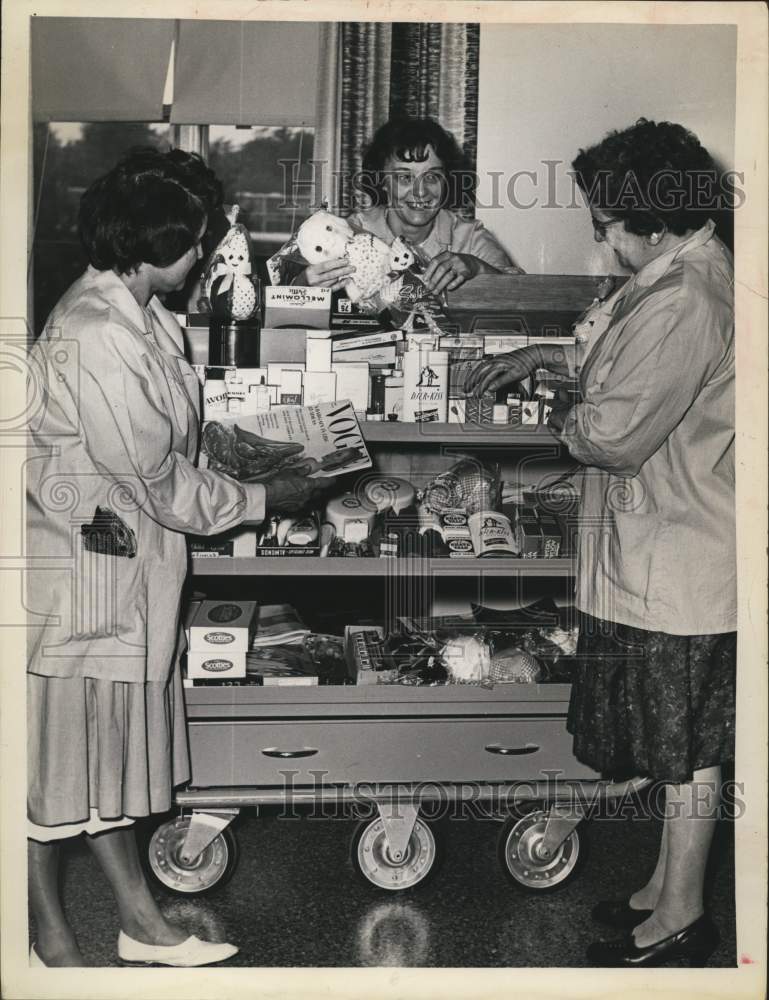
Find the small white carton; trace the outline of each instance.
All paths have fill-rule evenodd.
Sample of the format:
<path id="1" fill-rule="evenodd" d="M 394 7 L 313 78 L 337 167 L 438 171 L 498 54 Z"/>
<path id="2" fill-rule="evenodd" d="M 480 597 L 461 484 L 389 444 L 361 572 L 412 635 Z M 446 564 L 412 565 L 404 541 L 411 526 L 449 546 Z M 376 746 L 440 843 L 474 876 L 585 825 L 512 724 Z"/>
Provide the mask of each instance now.
<path id="1" fill-rule="evenodd" d="M 191 652 L 206 652 L 208 656 L 219 655 L 228 656 L 233 653 L 246 653 L 249 648 L 256 621 L 257 601 L 212 601 L 208 600 L 202 602 L 189 626 L 189 644 Z"/>
<path id="2" fill-rule="evenodd" d="M 210 650 L 202 651 L 189 650 L 187 654 L 187 678 L 194 680 L 221 680 L 233 677 L 244 678 L 246 674 L 246 652 Z"/>

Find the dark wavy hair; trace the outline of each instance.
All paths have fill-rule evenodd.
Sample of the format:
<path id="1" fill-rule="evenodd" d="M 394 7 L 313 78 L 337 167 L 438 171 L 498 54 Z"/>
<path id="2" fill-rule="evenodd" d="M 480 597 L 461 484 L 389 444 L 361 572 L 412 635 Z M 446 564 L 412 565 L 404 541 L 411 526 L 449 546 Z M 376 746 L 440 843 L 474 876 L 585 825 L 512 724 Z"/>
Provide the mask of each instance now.
<path id="1" fill-rule="evenodd" d="M 676 236 L 701 227 L 713 213 L 715 196 L 719 192 L 720 176 L 713 159 L 694 134 L 679 124 L 641 119 L 627 129 L 611 132 L 599 143 L 579 153 L 572 163 L 577 182 L 591 204 L 617 219 L 622 219 L 628 232 L 645 236 L 665 228 Z"/>
<path id="2" fill-rule="evenodd" d="M 397 117 L 390 120 L 378 129 L 364 154 L 361 175 L 354 186 L 370 198 L 373 205 L 386 204 L 387 198 L 383 183 L 385 165 L 390 156 L 409 162 L 422 162 L 429 156 L 427 147 L 431 147 L 444 166 L 448 183 L 442 207 L 462 209 L 472 202 L 478 178 L 470 169 L 465 155 L 453 136 L 432 118 Z"/>
<path id="3" fill-rule="evenodd" d="M 132 272 L 142 262 L 161 267 L 174 263 L 197 243 L 202 226 L 217 197 L 221 200 L 221 192 L 207 175 L 208 169 L 199 157 L 177 151 L 165 154 L 145 148 L 133 150 L 105 175 L 94 182 L 81 198 L 78 225 L 80 237 L 91 264 L 99 270 L 115 269 L 120 273 Z"/>

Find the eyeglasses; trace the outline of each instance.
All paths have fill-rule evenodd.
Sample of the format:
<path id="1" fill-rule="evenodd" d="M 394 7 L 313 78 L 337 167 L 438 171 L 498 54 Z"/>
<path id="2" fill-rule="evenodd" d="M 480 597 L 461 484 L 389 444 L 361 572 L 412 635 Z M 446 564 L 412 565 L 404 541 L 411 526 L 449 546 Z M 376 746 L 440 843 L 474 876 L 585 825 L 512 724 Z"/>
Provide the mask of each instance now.
<path id="1" fill-rule="evenodd" d="M 604 239 L 606 235 L 606 230 L 611 226 L 624 222 L 622 219 L 613 219 L 602 221 L 597 219 L 591 215 L 591 219 L 594 233 L 597 238 Z"/>

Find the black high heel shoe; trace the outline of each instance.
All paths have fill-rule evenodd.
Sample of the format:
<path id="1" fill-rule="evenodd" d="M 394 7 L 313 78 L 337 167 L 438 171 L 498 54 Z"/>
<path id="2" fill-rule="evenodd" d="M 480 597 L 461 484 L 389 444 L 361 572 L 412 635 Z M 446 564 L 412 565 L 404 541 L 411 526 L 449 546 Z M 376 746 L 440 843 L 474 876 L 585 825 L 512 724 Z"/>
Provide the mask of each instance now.
<path id="1" fill-rule="evenodd" d="M 594 906 L 591 912 L 591 917 L 594 921 L 619 930 L 631 930 L 651 916 L 653 909 L 636 909 L 631 906 L 629 899 L 620 901 L 601 901 Z"/>
<path id="2" fill-rule="evenodd" d="M 704 967 L 719 942 L 719 935 L 715 926 L 707 915 L 703 915 L 691 924 L 677 932 L 653 944 L 641 947 L 637 946 L 631 934 L 618 941 L 596 942 L 589 946 L 586 953 L 588 964 L 592 967 L 627 968 L 640 967 L 656 967 L 676 959 L 686 960 L 693 967 Z"/>

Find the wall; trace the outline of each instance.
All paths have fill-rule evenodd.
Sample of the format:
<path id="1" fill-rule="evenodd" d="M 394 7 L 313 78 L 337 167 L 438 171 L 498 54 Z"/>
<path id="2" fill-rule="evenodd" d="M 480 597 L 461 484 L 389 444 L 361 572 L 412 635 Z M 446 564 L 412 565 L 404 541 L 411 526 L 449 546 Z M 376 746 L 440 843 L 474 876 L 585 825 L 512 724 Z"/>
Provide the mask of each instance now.
<path id="1" fill-rule="evenodd" d="M 628 126 L 640 117 L 681 123 L 694 131 L 723 167 L 733 167 L 735 103 L 736 28 L 732 26 L 560 25 L 551 26 L 490 24 L 481 26 L 480 56 L 478 162 L 480 178 L 478 215 L 529 273 L 600 273 L 620 270 L 605 246 L 594 243 L 588 214 L 578 199 L 574 208 L 542 207 L 548 203 L 548 169 L 543 160 L 560 160 L 564 165 L 556 170 L 556 202 L 572 203 L 572 183 L 565 173 L 577 151 L 601 139 L 608 130 Z M 539 206 L 526 210 L 514 207 L 504 194 L 513 173 L 534 170 L 537 179 L 521 175 L 512 191 L 520 205 L 539 198 Z M 494 192 L 490 171 L 501 171 L 502 207 L 489 207 Z"/>

